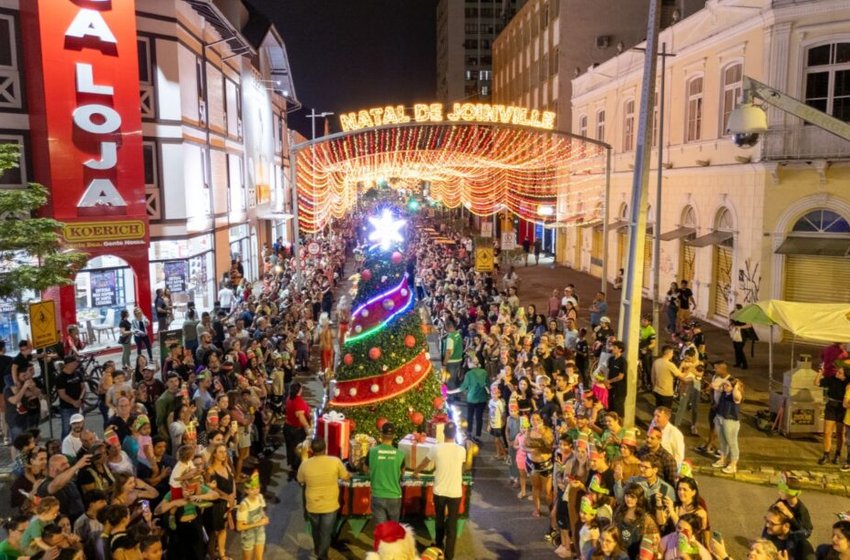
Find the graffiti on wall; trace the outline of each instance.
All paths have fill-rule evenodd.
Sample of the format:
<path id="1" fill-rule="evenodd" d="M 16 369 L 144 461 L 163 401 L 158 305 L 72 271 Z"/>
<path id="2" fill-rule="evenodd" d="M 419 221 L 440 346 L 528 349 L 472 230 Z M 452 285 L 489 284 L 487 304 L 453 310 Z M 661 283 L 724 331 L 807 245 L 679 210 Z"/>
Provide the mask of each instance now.
<path id="1" fill-rule="evenodd" d="M 759 271 L 759 263 L 754 263 L 749 259 L 744 260 L 744 268 L 738 270 L 738 291 L 742 298 L 742 303 L 746 305 L 757 301 L 761 282 L 761 275 Z"/>

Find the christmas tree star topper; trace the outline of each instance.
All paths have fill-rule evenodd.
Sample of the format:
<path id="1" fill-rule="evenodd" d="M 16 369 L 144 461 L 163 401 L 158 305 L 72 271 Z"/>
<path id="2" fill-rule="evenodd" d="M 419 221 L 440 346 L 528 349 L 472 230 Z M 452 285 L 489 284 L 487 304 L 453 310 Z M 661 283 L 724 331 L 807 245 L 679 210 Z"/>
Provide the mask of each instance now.
<path id="1" fill-rule="evenodd" d="M 406 224 L 406 220 L 396 220 L 392 213 L 388 209 L 384 209 L 382 213 L 379 217 L 369 217 L 368 219 L 374 229 L 369 235 L 369 240 L 374 242 L 384 250 L 388 250 L 393 243 L 401 243 L 404 239 L 399 230 Z"/>

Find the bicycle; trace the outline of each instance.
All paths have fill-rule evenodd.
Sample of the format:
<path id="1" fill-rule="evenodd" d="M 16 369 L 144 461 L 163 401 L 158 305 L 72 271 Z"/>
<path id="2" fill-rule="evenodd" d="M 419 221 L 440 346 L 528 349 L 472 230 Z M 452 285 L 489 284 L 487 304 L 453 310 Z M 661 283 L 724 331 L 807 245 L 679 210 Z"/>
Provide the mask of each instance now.
<path id="1" fill-rule="evenodd" d="M 79 363 L 77 369 L 86 385 L 86 390 L 83 400 L 83 413 L 87 414 L 97 409 L 99 404 L 98 388 L 103 374 L 103 366 L 96 359 L 95 354 L 78 354 Z M 50 391 L 49 396 L 51 407 L 51 411 L 53 415 L 58 415 L 58 405 L 59 397 L 56 382 L 57 376 L 62 374 L 60 373 L 64 363 L 60 361 L 53 362 L 55 371 L 50 377 Z"/>

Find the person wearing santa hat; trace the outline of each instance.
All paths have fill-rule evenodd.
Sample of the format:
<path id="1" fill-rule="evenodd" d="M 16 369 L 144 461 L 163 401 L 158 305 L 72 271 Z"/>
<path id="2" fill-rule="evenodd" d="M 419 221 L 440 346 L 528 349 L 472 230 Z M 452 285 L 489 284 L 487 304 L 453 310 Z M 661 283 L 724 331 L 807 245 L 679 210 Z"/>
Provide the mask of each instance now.
<path id="1" fill-rule="evenodd" d="M 374 532 L 374 551 L 366 552 L 365 560 L 444 560 L 445 556 L 439 549 L 432 547 L 425 550 L 421 556 L 417 555 L 414 531 L 410 526 L 393 521 L 387 521 L 377 525 Z"/>

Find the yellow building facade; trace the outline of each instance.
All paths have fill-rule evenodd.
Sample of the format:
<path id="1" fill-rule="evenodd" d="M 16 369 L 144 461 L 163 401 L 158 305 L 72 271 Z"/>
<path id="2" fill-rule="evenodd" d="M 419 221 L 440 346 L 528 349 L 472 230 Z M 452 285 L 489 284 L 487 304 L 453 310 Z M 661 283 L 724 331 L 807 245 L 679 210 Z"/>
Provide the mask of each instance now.
<path id="1" fill-rule="evenodd" d="M 830 0 L 712 0 L 702 10 L 661 32 L 659 43 L 672 55 L 665 61 L 660 213 L 656 207 L 656 187 L 658 179 L 658 101 L 651 115 L 654 125 L 648 220 L 650 235 L 660 234 L 659 291 L 662 300 L 671 282 L 689 281 L 696 297 L 696 316 L 724 325 L 733 306 L 769 298 L 808 301 L 850 301 L 850 144 L 776 109 L 768 109 L 770 129 L 754 147 L 739 149 L 725 132 L 728 116 L 741 97 L 743 76 L 749 76 L 846 121 L 850 121 L 850 3 Z M 628 242 L 625 226 L 629 211 L 639 115 L 643 52 L 629 50 L 573 79 L 572 131 L 613 145 L 612 181 L 607 206 L 610 224 L 607 241 L 598 227 L 564 231 L 567 248 L 561 255 L 563 264 L 598 275 L 602 274 L 603 242 L 608 244 L 607 276 L 611 281 L 626 264 Z M 643 261 L 645 296 L 653 296 L 652 252 L 655 238 L 649 237 Z"/>

